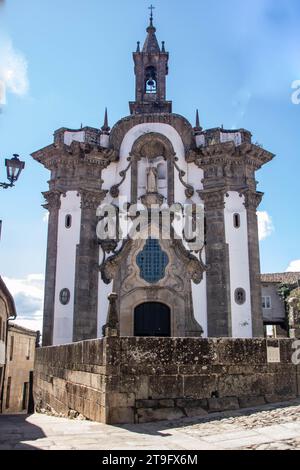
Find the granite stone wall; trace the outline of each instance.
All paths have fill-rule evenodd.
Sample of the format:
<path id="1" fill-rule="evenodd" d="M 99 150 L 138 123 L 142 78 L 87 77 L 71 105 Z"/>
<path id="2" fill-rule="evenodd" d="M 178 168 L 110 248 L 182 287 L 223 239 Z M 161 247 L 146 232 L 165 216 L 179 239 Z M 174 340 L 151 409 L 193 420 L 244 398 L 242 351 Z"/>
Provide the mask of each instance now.
<path id="1" fill-rule="evenodd" d="M 134 423 L 177 418 L 188 416 L 202 416 L 215 411 L 231 410 L 293 399 L 300 394 L 300 367 L 292 363 L 292 340 L 272 340 L 258 339 L 250 340 L 179 338 L 157 338 L 112 337 L 102 339 L 71 344 L 66 346 L 42 348 L 36 352 L 35 397 L 37 410 L 48 409 L 69 416 L 79 413 L 89 419 L 111 424 Z"/>

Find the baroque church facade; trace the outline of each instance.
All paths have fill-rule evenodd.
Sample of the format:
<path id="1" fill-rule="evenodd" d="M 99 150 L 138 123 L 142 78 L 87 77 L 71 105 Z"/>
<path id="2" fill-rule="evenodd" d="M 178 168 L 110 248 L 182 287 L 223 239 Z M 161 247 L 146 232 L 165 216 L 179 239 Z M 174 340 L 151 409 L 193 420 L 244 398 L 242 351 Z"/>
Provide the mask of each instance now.
<path id="1" fill-rule="evenodd" d="M 152 13 L 145 42 L 142 48 L 139 43 L 133 56 L 136 85 L 135 101 L 129 103 L 130 115 L 120 120 L 110 129 L 106 113 L 103 128 L 84 127 L 77 130 L 62 128 L 54 133 L 54 143 L 32 154 L 33 158 L 51 172 L 48 191 L 44 195 L 49 215 L 44 311 L 43 346 L 55 345 L 102 337 L 108 311 L 110 294 L 116 293 L 119 330 L 121 336 L 173 336 L 253 338 L 263 336 L 263 326 L 257 210 L 264 194 L 257 191 L 256 171 L 272 159 L 273 155 L 261 147 L 252 143 L 252 134 L 245 129 L 229 130 L 222 128 L 202 129 L 197 112 L 195 128 L 185 117 L 172 113 L 172 102 L 166 99 L 166 82 L 169 56 L 164 43 L 158 44 Z M 148 212 L 153 205 L 159 211 L 177 204 L 181 206 L 203 207 L 204 245 L 193 250 L 185 237 L 163 237 L 160 216 L 141 231 L 150 230 L 141 238 L 103 239 L 96 235 L 100 217 L 99 206 L 110 205 L 121 212 L 123 201 L 128 201 L 127 208 L 142 204 Z"/>

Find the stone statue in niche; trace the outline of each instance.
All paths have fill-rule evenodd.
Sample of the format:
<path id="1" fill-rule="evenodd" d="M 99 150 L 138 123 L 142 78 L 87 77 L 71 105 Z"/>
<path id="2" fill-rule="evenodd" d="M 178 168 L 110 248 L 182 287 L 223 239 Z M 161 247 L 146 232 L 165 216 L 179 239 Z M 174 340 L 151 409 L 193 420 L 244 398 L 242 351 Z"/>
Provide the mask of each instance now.
<path id="1" fill-rule="evenodd" d="M 157 193 L 158 191 L 158 183 L 157 185 L 158 175 L 157 168 L 151 166 L 147 168 L 147 193 Z"/>

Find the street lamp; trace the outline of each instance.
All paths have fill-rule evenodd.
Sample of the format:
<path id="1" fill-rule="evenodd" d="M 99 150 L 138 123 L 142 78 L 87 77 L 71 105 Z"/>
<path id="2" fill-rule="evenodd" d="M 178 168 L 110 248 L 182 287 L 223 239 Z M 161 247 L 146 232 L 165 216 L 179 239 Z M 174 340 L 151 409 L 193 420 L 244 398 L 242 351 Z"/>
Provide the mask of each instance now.
<path id="1" fill-rule="evenodd" d="M 19 160 L 19 155 L 14 153 L 13 158 L 5 160 L 5 164 L 7 171 L 7 178 L 10 183 L 0 183 L 0 187 L 5 189 L 13 187 L 18 179 L 21 173 L 25 166 L 25 162 Z"/>

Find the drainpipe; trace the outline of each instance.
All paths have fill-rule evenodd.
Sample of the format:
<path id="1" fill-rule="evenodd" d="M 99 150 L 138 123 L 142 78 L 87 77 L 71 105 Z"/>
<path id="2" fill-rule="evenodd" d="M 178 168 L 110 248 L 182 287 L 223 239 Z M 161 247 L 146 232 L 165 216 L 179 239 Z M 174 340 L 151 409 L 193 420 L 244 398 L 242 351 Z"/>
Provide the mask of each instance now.
<path id="1" fill-rule="evenodd" d="M 15 320 L 17 316 L 18 315 L 14 314 L 10 316 L 9 316 L 6 322 L 6 332 L 5 351 L 5 362 L 3 370 L 3 378 L 1 394 L 0 401 L 0 409 L 1 415 L 3 412 L 3 404 L 4 390 L 6 374 L 7 363 L 8 355 L 7 349 L 8 341 L 8 337 L 9 321 Z"/>

